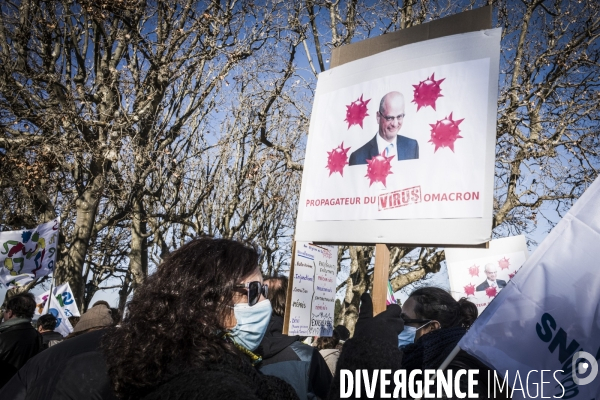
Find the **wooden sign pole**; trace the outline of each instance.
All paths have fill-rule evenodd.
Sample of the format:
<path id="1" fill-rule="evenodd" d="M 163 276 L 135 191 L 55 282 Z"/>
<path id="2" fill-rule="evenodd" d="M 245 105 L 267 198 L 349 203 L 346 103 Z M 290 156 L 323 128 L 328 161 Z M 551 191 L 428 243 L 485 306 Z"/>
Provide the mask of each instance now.
<path id="1" fill-rule="evenodd" d="M 375 263 L 373 275 L 373 288 L 372 295 L 374 316 L 382 312 L 386 309 L 387 289 L 389 275 L 390 251 L 388 245 L 384 244 L 376 244 L 375 255 Z"/>

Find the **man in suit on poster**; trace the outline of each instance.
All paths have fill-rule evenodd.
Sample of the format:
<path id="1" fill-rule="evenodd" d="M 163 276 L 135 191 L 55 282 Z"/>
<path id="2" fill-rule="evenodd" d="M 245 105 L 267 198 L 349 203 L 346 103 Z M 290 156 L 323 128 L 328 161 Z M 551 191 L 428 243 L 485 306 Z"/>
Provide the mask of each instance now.
<path id="1" fill-rule="evenodd" d="M 375 137 L 350 155 L 349 162 L 349 166 L 367 164 L 367 161 L 375 156 L 382 154 L 388 157 L 393 155 L 399 160 L 419 159 L 419 149 L 417 141 L 398 134 L 403 124 L 405 113 L 405 105 L 403 95 L 399 92 L 389 92 L 381 99 L 380 103 L 379 110 L 376 114 L 377 121 L 379 125 L 379 130 Z"/>
<path id="2" fill-rule="evenodd" d="M 495 265 L 491 263 L 487 263 L 485 267 L 485 271 L 487 278 L 486 280 L 476 287 L 476 291 L 483 291 L 490 287 L 494 287 L 503 288 L 506 286 L 506 281 L 502 280 L 496 280 L 497 274 L 497 269 Z"/>

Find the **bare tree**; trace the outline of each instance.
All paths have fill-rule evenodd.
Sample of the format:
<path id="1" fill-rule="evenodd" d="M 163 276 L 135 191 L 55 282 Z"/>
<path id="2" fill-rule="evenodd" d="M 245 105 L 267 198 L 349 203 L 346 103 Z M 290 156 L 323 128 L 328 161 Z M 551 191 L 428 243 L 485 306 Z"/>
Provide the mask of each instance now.
<path id="1" fill-rule="evenodd" d="M 41 1 L 25 0 L 16 4 L 3 2 L 0 23 L 0 105 L 3 135 L 0 144 L 9 167 L 2 182 L 3 190 L 10 195 L 7 210 L 22 210 L 18 213 L 6 213 L 2 218 L 13 226 L 31 223 L 24 215 L 37 215 L 38 221 L 58 210 L 63 217 L 64 245 L 56 272 L 57 281 L 69 281 L 79 304 L 83 301 L 84 267 L 92 239 L 108 233 L 103 231 L 125 220 L 130 231 L 129 266 L 133 286 L 139 284 L 147 273 L 147 240 L 149 233 L 144 198 L 148 193 L 146 183 L 159 173 L 167 180 L 177 181 L 177 163 L 165 161 L 171 152 L 180 150 L 188 138 L 202 134 L 202 120 L 215 106 L 215 95 L 223 87 L 226 76 L 267 42 L 276 38 L 279 3 L 264 3 L 258 8 L 234 1 L 211 2 L 195 1 Z M 40 163 L 39 173 L 18 171 L 21 164 L 29 171 Z M 100 208 L 109 214 L 98 214 Z"/>
<path id="2" fill-rule="evenodd" d="M 96 291 L 109 287 L 119 288 L 120 307 L 124 307 L 128 295 L 168 253 L 196 235 L 245 238 L 262 246 L 265 272 L 270 274 L 288 268 L 305 143 L 317 74 L 328 68 L 333 48 L 490 3 L 486 2 L 416 1 L 307 0 L 303 2 L 201 1 L 22 1 L 16 4 L 4 1 L 0 21 L 0 191 L 0 221 L 5 228 L 30 227 L 60 214 L 62 221 L 57 278 L 71 283 L 79 303 L 87 304 Z M 539 0 L 509 1 L 493 1 L 496 24 L 503 28 L 493 235 L 532 233 L 541 219 L 556 220 L 543 210 L 554 209 L 560 216 L 597 175 L 599 164 L 598 103 L 600 7 L 594 0 L 543 2 Z M 345 292 L 339 317 L 352 330 L 357 317 L 360 295 L 372 286 L 373 246 L 341 247 L 338 269 L 349 274 L 337 289 Z M 427 278 L 440 269 L 444 256 L 442 248 L 392 248 L 389 275 L 394 291 Z"/>

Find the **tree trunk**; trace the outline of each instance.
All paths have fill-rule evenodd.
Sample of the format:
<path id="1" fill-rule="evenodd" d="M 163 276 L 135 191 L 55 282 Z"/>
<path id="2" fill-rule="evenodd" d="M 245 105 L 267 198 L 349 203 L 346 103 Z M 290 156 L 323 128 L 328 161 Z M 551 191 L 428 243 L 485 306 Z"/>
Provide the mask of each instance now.
<path id="1" fill-rule="evenodd" d="M 133 215 L 131 227 L 131 248 L 129 256 L 130 262 L 130 269 L 132 277 L 132 283 L 134 289 L 144 281 L 147 275 L 148 269 L 148 263 L 147 228 L 146 218 L 142 202 L 141 196 L 137 195 L 133 201 Z"/>
<path id="2" fill-rule="evenodd" d="M 91 183 L 84 191 L 76 201 L 76 221 L 74 229 L 72 243 L 68 251 L 65 262 L 59 263 L 55 271 L 56 277 L 56 286 L 65 282 L 69 282 L 78 307 L 83 310 L 84 290 L 85 283 L 82 275 L 84 263 L 88 249 L 94 223 L 104 183 L 102 175 L 98 174 L 92 179 Z"/>
<path id="3" fill-rule="evenodd" d="M 131 291 L 131 276 L 128 272 L 125 276 L 125 277 L 123 285 L 119 291 L 119 302 L 118 307 L 121 317 L 121 319 L 124 315 L 125 308 L 127 303 L 127 299 Z"/>

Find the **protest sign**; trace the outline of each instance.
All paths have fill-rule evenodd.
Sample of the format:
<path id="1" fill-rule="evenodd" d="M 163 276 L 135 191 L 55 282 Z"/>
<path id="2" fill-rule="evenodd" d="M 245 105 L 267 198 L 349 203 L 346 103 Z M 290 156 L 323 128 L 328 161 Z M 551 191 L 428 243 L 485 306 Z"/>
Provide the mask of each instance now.
<path id="1" fill-rule="evenodd" d="M 527 245 L 525 236 L 521 235 L 513 237 L 504 238 L 490 241 L 487 249 L 450 248 L 445 250 L 451 293 L 456 300 L 465 297 L 477 306 L 480 314 L 514 276 L 528 257 Z"/>
<path id="2" fill-rule="evenodd" d="M 48 275 L 55 267 L 60 221 L 59 217 L 52 221 L 42 224 L 32 230 L 24 230 L 0 232 L 0 282 L 8 287 L 22 286 L 36 279 Z"/>
<path id="3" fill-rule="evenodd" d="M 491 228 L 499 54 L 501 30 L 495 29 L 444 37 L 403 46 L 348 63 L 320 74 L 312 114 L 296 229 L 296 240 L 337 243 L 478 244 L 489 240 Z"/>
<path id="4" fill-rule="evenodd" d="M 50 303 L 48 313 L 53 315 L 56 317 L 57 321 L 54 331 L 60 333 L 64 337 L 71 333 L 74 330 L 71 324 L 58 301 L 55 297 L 50 297 Z"/>
<path id="5" fill-rule="evenodd" d="M 53 292 L 59 306 L 67 317 L 80 317 L 80 313 L 78 309 L 71 289 L 69 283 L 65 283 L 54 288 Z M 50 294 L 49 290 L 35 297 L 36 303 L 36 307 L 35 311 L 36 315 L 43 315 L 47 309 L 46 302 Z"/>
<path id="6" fill-rule="evenodd" d="M 323 246 L 310 243 L 296 242 L 294 251 L 293 264 L 290 273 L 286 311 L 284 332 L 289 335 L 312 336 L 331 336 L 333 331 L 337 270 L 337 246 Z"/>
<path id="7" fill-rule="evenodd" d="M 507 370 L 509 386 L 520 389 L 513 391 L 513 399 L 531 397 L 536 397 L 535 393 L 542 393 L 540 397 L 560 397 L 564 399 L 591 399 L 600 397 L 600 382 L 597 361 L 600 356 L 600 283 L 599 267 L 600 249 L 600 178 L 593 183 L 550 233 L 525 263 L 517 274 L 482 313 L 459 343 L 460 347 L 502 373 L 501 381 Z M 538 371 L 550 371 L 540 380 Z M 538 374 L 536 379 L 527 378 L 532 371 Z"/>

